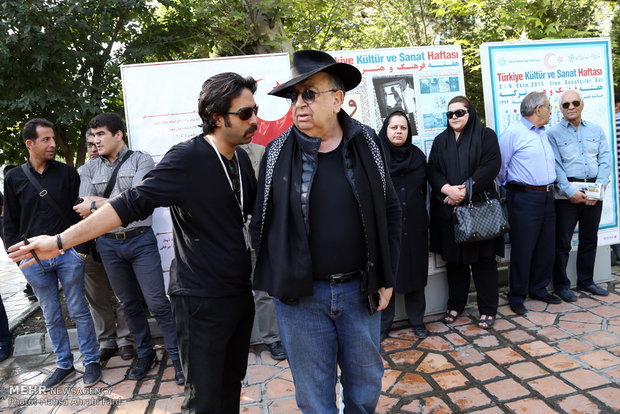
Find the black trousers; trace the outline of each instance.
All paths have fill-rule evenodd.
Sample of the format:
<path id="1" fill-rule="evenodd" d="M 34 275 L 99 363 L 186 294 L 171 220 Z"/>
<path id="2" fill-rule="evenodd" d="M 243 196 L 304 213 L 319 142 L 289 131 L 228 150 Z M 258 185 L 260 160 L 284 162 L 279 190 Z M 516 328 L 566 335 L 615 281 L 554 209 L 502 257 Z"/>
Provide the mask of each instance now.
<path id="1" fill-rule="evenodd" d="M 411 292 L 404 294 L 405 309 L 409 322 L 413 326 L 423 325 L 423 319 L 426 307 L 425 296 L 425 291 L 423 287 L 421 290 Z M 392 296 L 388 305 L 381 313 L 381 334 L 387 334 L 391 327 L 395 314 L 395 300 L 396 292 Z"/>
<path id="2" fill-rule="evenodd" d="M 186 378 L 184 390 L 185 397 L 182 407 L 183 413 L 207 413 L 238 414 L 240 409 L 240 395 L 242 383 L 246 373 L 249 345 L 254 316 L 254 305 L 252 293 L 250 289 L 242 295 L 233 297 L 214 297 L 210 298 L 189 296 L 170 296 L 176 321 L 180 358 Z"/>
<path id="3" fill-rule="evenodd" d="M 567 200 L 555 200 L 556 214 L 556 235 L 555 258 L 553 274 L 553 282 L 555 291 L 570 289 L 570 283 L 566 270 L 571 248 L 571 242 L 575 228 L 578 222 L 579 224 L 577 261 L 576 259 L 577 281 L 578 286 L 586 286 L 594 284 L 593 279 L 594 267 L 598 237 L 598 229 L 603 207 L 603 201 L 598 201 L 594 206 L 588 206 L 583 203 L 574 204 Z"/>
<path id="4" fill-rule="evenodd" d="M 466 306 L 470 283 L 470 278 L 473 277 L 474 282 L 477 294 L 477 305 L 481 315 L 494 316 L 496 315 L 498 304 L 498 275 L 497 264 L 494 256 L 492 257 L 481 257 L 477 263 L 467 264 L 446 263 L 446 268 L 449 291 L 448 306 L 448 310 L 454 310 L 461 313 Z"/>
<path id="5" fill-rule="evenodd" d="M 513 304 L 522 304 L 528 295 L 542 296 L 547 294 L 547 286 L 551 283 L 555 250 L 555 212 L 554 193 L 534 190 L 520 191 L 508 188 L 507 197 L 507 209 L 509 222 L 511 227 L 510 235 L 511 251 L 508 301 Z"/>

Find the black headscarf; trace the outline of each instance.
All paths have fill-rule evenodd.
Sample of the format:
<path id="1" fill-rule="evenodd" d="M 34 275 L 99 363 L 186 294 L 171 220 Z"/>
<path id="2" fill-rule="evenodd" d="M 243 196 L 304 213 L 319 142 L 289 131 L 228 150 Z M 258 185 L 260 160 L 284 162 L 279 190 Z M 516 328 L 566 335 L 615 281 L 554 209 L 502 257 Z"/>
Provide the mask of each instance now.
<path id="1" fill-rule="evenodd" d="M 457 142 L 454 131 L 448 122 L 447 128 L 434 139 L 437 144 L 439 162 L 446 177 L 451 185 L 459 185 L 464 183 L 474 172 L 480 163 L 483 133 L 485 128 L 480 121 L 473 105 L 470 101 L 463 97 L 469 102 L 469 118 L 464 128 L 460 134 Z"/>
<path id="2" fill-rule="evenodd" d="M 403 112 L 399 110 L 393 112 L 386 118 L 378 135 L 383 146 L 387 165 L 391 176 L 401 173 L 406 173 L 414 170 L 417 166 L 416 158 L 414 156 L 412 141 L 412 131 L 408 116 Z M 394 145 L 389 139 L 387 135 L 387 129 L 390 121 L 393 116 L 401 116 L 406 119 L 408 128 L 406 140 L 401 146 Z"/>

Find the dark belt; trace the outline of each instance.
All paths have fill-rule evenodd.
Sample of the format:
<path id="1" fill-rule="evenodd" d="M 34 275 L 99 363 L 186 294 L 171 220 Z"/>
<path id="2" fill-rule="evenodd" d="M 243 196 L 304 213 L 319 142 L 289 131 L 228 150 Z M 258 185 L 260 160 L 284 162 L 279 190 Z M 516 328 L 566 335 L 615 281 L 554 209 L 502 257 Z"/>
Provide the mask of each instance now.
<path id="1" fill-rule="evenodd" d="M 520 183 L 510 183 L 508 188 L 518 191 L 524 191 L 531 190 L 549 192 L 554 190 L 554 184 L 540 185 L 532 185 Z"/>
<path id="2" fill-rule="evenodd" d="M 124 232 L 116 232 L 106 233 L 101 236 L 103 237 L 116 240 L 126 240 L 137 236 L 146 233 L 151 227 L 146 226 L 144 227 L 138 227 L 134 229 Z"/>
<path id="3" fill-rule="evenodd" d="M 596 178 L 582 178 L 568 177 L 567 180 L 573 182 L 593 183 L 597 182 L 596 181 Z"/>
<path id="4" fill-rule="evenodd" d="M 317 278 L 321 281 L 325 281 L 329 282 L 333 284 L 338 283 L 342 283 L 350 281 L 356 279 L 362 275 L 363 271 L 361 270 L 345 273 L 341 273 L 333 274 L 325 277 Z"/>

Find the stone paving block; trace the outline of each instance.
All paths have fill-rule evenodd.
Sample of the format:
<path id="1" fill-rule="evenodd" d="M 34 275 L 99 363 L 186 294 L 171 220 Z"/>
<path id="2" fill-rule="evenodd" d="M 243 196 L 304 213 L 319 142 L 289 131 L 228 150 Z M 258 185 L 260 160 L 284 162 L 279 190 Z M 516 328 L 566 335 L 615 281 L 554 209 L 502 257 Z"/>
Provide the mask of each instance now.
<path id="1" fill-rule="evenodd" d="M 433 396 L 414 400 L 408 404 L 402 406 L 401 409 L 407 412 L 411 412 L 417 414 L 452 414 L 452 410 L 441 398 Z"/>
<path id="2" fill-rule="evenodd" d="M 491 348 L 495 347 L 499 345 L 499 343 L 496 337 L 491 335 L 486 335 L 478 338 L 474 339 L 473 343 L 477 346 L 483 348 Z"/>
<path id="3" fill-rule="evenodd" d="M 466 366 L 468 365 L 477 364 L 485 360 L 485 357 L 478 351 L 472 347 L 468 347 L 470 348 L 461 349 L 457 351 L 453 351 L 448 354 L 460 365 Z"/>
<path id="4" fill-rule="evenodd" d="M 268 379 L 273 377 L 281 371 L 279 368 L 271 366 L 263 365 L 256 365 L 247 367 L 247 374 L 248 384 L 253 384 L 265 382 Z"/>
<path id="5" fill-rule="evenodd" d="M 443 336 L 454 345 L 457 346 L 462 346 L 468 344 L 468 343 L 462 336 L 457 333 L 450 333 Z"/>
<path id="6" fill-rule="evenodd" d="M 277 399 L 294 396 L 295 392 L 295 388 L 293 382 L 278 378 L 270 381 L 266 384 L 267 396 L 270 399 Z"/>
<path id="7" fill-rule="evenodd" d="M 541 341 L 536 341 L 532 342 L 518 345 L 518 347 L 528 354 L 534 357 L 537 357 L 552 354 L 558 352 L 554 348 Z"/>
<path id="8" fill-rule="evenodd" d="M 506 375 L 493 365 L 488 363 L 481 365 L 473 366 L 466 369 L 477 382 L 484 382 L 493 379 L 506 376 Z"/>
<path id="9" fill-rule="evenodd" d="M 394 363 L 398 365 L 410 364 L 414 364 L 423 356 L 423 352 L 415 350 L 409 350 L 407 351 L 397 352 L 390 355 L 389 356 Z"/>
<path id="10" fill-rule="evenodd" d="M 470 388 L 466 390 L 453 392 L 448 394 L 448 396 L 452 401 L 455 404 L 462 410 L 473 409 L 473 408 L 482 407 L 490 404 L 491 400 L 483 392 L 476 388 Z"/>
<path id="11" fill-rule="evenodd" d="M 557 316 L 556 314 L 545 312 L 535 312 L 529 311 L 525 317 L 528 320 L 537 326 L 550 326 L 554 324 L 556 320 Z"/>
<path id="12" fill-rule="evenodd" d="M 385 392 L 389 390 L 396 381 L 398 377 L 402 374 L 402 372 L 398 370 L 394 370 L 388 369 L 384 371 L 384 374 L 382 378 L 382 391 Z"/>
<path id="13" fill-rule="evenodd" d="M 583 337 L 585 339 L 600 347 L 606 347 L 620 343 L 620 336 L 616 335 L 612 333 L 602 332 L 598 332 L 596 333 L 590 334 Z"/>
<path id="14" fill-rule="evenodd" d="M 596 369 L 602 369 L 612 367 L 620 364 L 620 358 L 617 357 L 605 351 L 601 350 L 597 350 L 577 357 Z"/>
<path id="15" fill-rule="evenodd" d="M 31 334 L 21 335 L 14 339 L 14 351 L 13 356 L 20 356 L 38 354 L 42 353 L 44 348 L 43 349 L 44 334 L 38 333 Z"/>
<path id="16" fill-rule="evenodd" d="M 511 413 L 520 414 L 529 414 L 533 413 L 540 414 L 554 414 L 557 412 L 551 408 L 546 404 L 542 401 L 534 398 L 529 398 L 527 399 L 519 400 L 505 404 L 510 410 Z"/>
<path id="17" fill-rule="evenodd" d="M 617 356 L 620 356 L 620 346 L 616 346 L 618 347 L 614 347 L 607 350 Z"/>
<path id="18" fill-rule="evenodd" d="M 526 299 L 525 303 L 524 304 L 528 310 L 528 311 L 537 312 L 541 312 L 546 310 L 548 305 L 546 302 L 538 301 L 539 300 Z"/>
<path id="19" fill-rule="evenodd" d="M 593 313 L 602 317 L 608 318 L 615 317 L 620 315 L 620 308 L 613 306 L 607 305 L 603 305 L 605 306 L 594 307 L 589 309 L 589 311 Z"/>
<path id="20" fill-rule="evenodd" d="M 454 365 L 447 360 L 446 357 L 440 354 L 428 353 L 421 362 L 418 367 L 416 371 L 427 373 L 437 372 L 454 368 Z"/>
<path id="21" fill-rule="evenodd" d="M 510 329 L 514 329 L 515 325 L 506 319 L 501 318 L 497 318 L 493 327 L 493 329 L 498 332 Z"/>
<path id="22" fill-rule="evenodd" d="M 519 316 L 514 318 L 511 320 L 519 326 L 519 327 L 528 328 L 532 328 L 537 326 L 523 316 Z"/>
<path id="23" fill-rule="evenodd" d="M 571 312 L 579 308 L 573 304 L 564 302 L 560 303 L 562 304 L 549 304 L 547 307 L 546 311 L 550 313 L 554 313 L 558 314 L 559 313 L 563 314 L 566 313 Z"/>
<path id="24" fill-rule="evenodd" d="M 514 350 L 510 348 L 503 348 L 495 350 L 487 351 L 486 354 L 495 361 L 500 364 L 507 364 L 524 360 L 525 358 Z"/>
<path id="25" fill-rule="evenodd" d="M 576 335 L 580 335 L 585 333 L 597 331 L 601 330 L 601 324 L 584 323 L 568 321 L 560 321 L 558 325 L 563 329 L 568 331 Z"/>
<path id="26" fill-rule="evenodd" d="M 426 324 L 426 327 L 429 332 L 434 334 L 441 333 L 445 333 L 447 332 L 451 329 L 442 322 L 438 321 L 439 322 L 435 322 Z"/>
<path id="27" fill-rule="evenodd" d="M 523 397 L 529 395 L 529 391 L 518 383 L 512 379 L 508 378 L 500 381 L 485 384 L 484 386 L 488 391 L 501 401 L 505 401 L 514 399 L 518 397 Z"/>
<path id="28" fill-rule="evenodd" d="M 587 311 L 583 311 L 579 312 L 575 312 L 561 315 L 560 318 L 563 321 L 568 321 L 586 323 L 600 324 L 602 322 L 602 318 L 599 316 Z"/>
<path id="29" fill-rule="evenodd" d="M 445 390 L 462 387 L 468 384 L 469 380 L 461 373 L 457 370 L 451 370 L 453 371 L 444 372 L 431 375 L 433 379 L 439 386 L 441 388 Z"/>
<path id="30" fill-rule="evenodd" d="M 576 354 L 592 350 L 594 348 L 590 345 L 582 341 L 575 339 L 568 339 L 570 340 L 562 341 L 556 345 L 564 351 L 569 353 Z"/>
<path id="31" fill-rule="evenodd" d="M 439 336 L 429 336 L 421 341 L 416 347 L 419 349 L 426 349 L 434 351 L 447 351 L 455 348 L 447 341 L 443 338 Z"/>
<path id="32" fill-rule="evenodd" d="M 554 326 L 550 327 L 547 327 L 536 331 L 536 334 L 545 338 L 549 340 L 555 340 L 562 339 L 566 338 L 570 336 L 569 334 L 559 329 Z"/>
<path id="33" fill-rule="evenodd" d="M 383 395 L 381 395 L 378 402 L 375 412 L 378 414 L 389 413 L 392 407 L 394 407 L 399 401 L 398 399 L 391 397 Z"/>
<path id="34" fill-rule="evenodd" d="M 240 409 L 240 414 L 262 414 L 262 407 L 259 405 L 255 405 L 253 406 L 241 406 Z"/>
<path id="35" fill-rule="evenodd" d="M 620 411 L 620 388 L 616 387 L 607 387 L 589 392 L 589 393 L 602 402 L 610 409 L 616 413 Z"/>
<path id="36" fill-rule="evenodd" d="M 454 328 L 462 335 L 466 337 L 476 337 L 476 338 L 484 335 L 488 335 L 488 331 L 477 326 L 473 324 L 465 324 Z"/>
<path id="37" fill-rule="evenodd" d="M 142 395 L 145 394 L 149 394 L 153 393 L 154 386 L 156 385 L 156 380 L 154 379 L 150 379 L 148 380 L 142 381 L 141 385 L 139 387 L 138 394 Z"/>
<path id="38" fill-rule="evenodd" d="M 407 328 L 403 329 L 399 329 L 391 332 L 389 334 L 390 337 L 402 339 L 412 342 L 411 345 L 416 342 L 420 340 L 417 336 L 416 337 L 412 328 Z"/>
<path id="39" fill-rule="evenodd" d="M 595 300 L 590 297 L 583 295 L 580 297 L 578 297 L 578 299 L 574 304 L 582 308 L 590 308 L 602 305 L 599 301 Z M 578 296 L 580 295 L 577 292 Z"/>
<path id="40" fill-rule="evenodd" d="M 590 370 L 581 368 L 572 371 L 566 372 L 560 374 L 568 383 L 580 389 L 588 389 L 596 387 L 603 385 L 608 384 L 610 381 L 598 374 Z"/>
<path id="41" fill-rule="evenodd" d="M 501 335 L 509 341 L 513 343 L 518 343 L 532 341 L 536 339 L 531 335 L 524 329 L 515 329 L 517 330 L 512 330 L 500 333 Z"/>
<path id="42" fill-rule="evenodd" d="M 414 344 L 410 341 L 389 337 L 380 343 L 385 353 L 386 352 L 390 352 L 395 350 L 399 350 L 411 347 Z"/>
<path id="43" fill-rule="evenodd" d="M 613 368 L 603 371 L 604 374 L 608 375 L 616 380 L 616 382 L 620 384 L 620 367 L 616 367 L 618 368 Z"/>
<path id="44" fill-rule="evenodd" d="M 575 395 L 563 399 L 558 402 L 559 406 L 567 413 L 581 413 L 596 414 L 600 412 L 596 404 L 583 395 Z"/>
<path id="45" fill-rule="evenodd" d="M 173 414 L 180 413 L 184 397 L 176 397 L 170 398 L 160 399 L 156 401 L 154 408 L 153 413 L 162 414 Z"/>
<path id="46" fill-rule="evenodd" d="M 529 381 L 528 384 L 542 395 L 547 398 L 554 397 L 558 395 L 569 394 L 575 391 L 575 389 L 567 384 L 563 381 L 555 377 L 551 376 L 547 376 Z"/>
<path id="47" fill-rule="evenodd" d="M 607 296 L 597 296 L 597 299 L 601 301 L 601 302 L 612 303 L 616 303 L 620 302 L 620 295 L 613 292 L 609 292 L 611 293 Z M 599 285 L 604 288 L 606 287 L 603 285 Z"/>
<path id="48" fill-rule="evenodd" d="M 123 402 L 119 404 L 114 412 L 117 414 L 136 414 L 145 413 L 150 400 L 136 400 L 134 401 Z"/>
<path id="49" fill-rule="evenodd" d="M 520 362 L 506 367 L 512 374 L 524 380 L 533 378 L 548 374 L 548 372 L 539 366 L 532 362 Z"/>
<path id="50" fill-rule="evenodd" d="M 181 385 L 177 385 L 175 381 L 162 381 L 158 390 L 158 394 L 163 396 L 167 396 L 183 394 L 184 387 Z"/>
<path id="51" fill-rule="evenodd" d="M 561 354 L 557 354 L 549 356 L 540 358 L 539 357 L 538 362 L 548 369 L 554 372 L 559 372 L 564 371 L 575 368 L 580 366 L 578 363 L 572 360 Z"/>
<path id="52" fill-rule="evenodd" d="M 432 386 L 427 383 L 422 376 L 414 373 L 406 372 L 394 386 L 391 391 L 391 393 L 396 394 L 403 396 L 409 396 L 421 394 L 428 392 L 433 390 Z"/>

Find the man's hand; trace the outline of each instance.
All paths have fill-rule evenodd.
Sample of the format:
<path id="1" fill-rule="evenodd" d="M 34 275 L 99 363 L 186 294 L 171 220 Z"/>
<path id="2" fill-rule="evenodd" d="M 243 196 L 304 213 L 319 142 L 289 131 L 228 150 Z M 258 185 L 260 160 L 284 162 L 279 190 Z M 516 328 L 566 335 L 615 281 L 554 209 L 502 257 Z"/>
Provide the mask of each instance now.
<path id="1" fill-rule="evenodd" d="M 580 191 L 576 191 L 576 193 L 568 200 L 572 203 L 575 204 L 582 203 L 588 201 L 586 196 L 584 192 Z"/>
<path id="2" fill-rule="evenodd" d="M 59 255 L 58 245 L 55 236 L 49 236 L 45 235 L 28 239 L 31 244 L 25 245 L 23 241 L 9 247 L 9 253 L 8 257 L 14 262 L 19 262 L 23 260 L 30 259 L 20 265 L 21 268 L 25 268 L 37 262 L 34 259 L 31 251 L 35 251 L 40 260 L 50 259 Z"/>
<path id="3" fill-rule="evenodd" d="M 379 301 L 377 309 L 379 311 L 384 310 L 388 305 L 391 298 L 393 292 L 393 288 L 387 288 L 383 287 L 378 290 L 379 296 Z"/>
<path id="4" fill-rule="evenodd" d="M 83 219 L 91 215 L 91 203 L 94 201 L 104 200 L 102 197 L 92 196 L 82 196 L 83 202 L 74 206 L 73 205 L 73 210 L 79 214 Z"/>
<path id="5" fill-rule="evenodd" d="M 594 206 L 597 202 L 597 200 L 592 200 L 585 198 L 587 199 L 583 202 L 588 206 Z"/>

